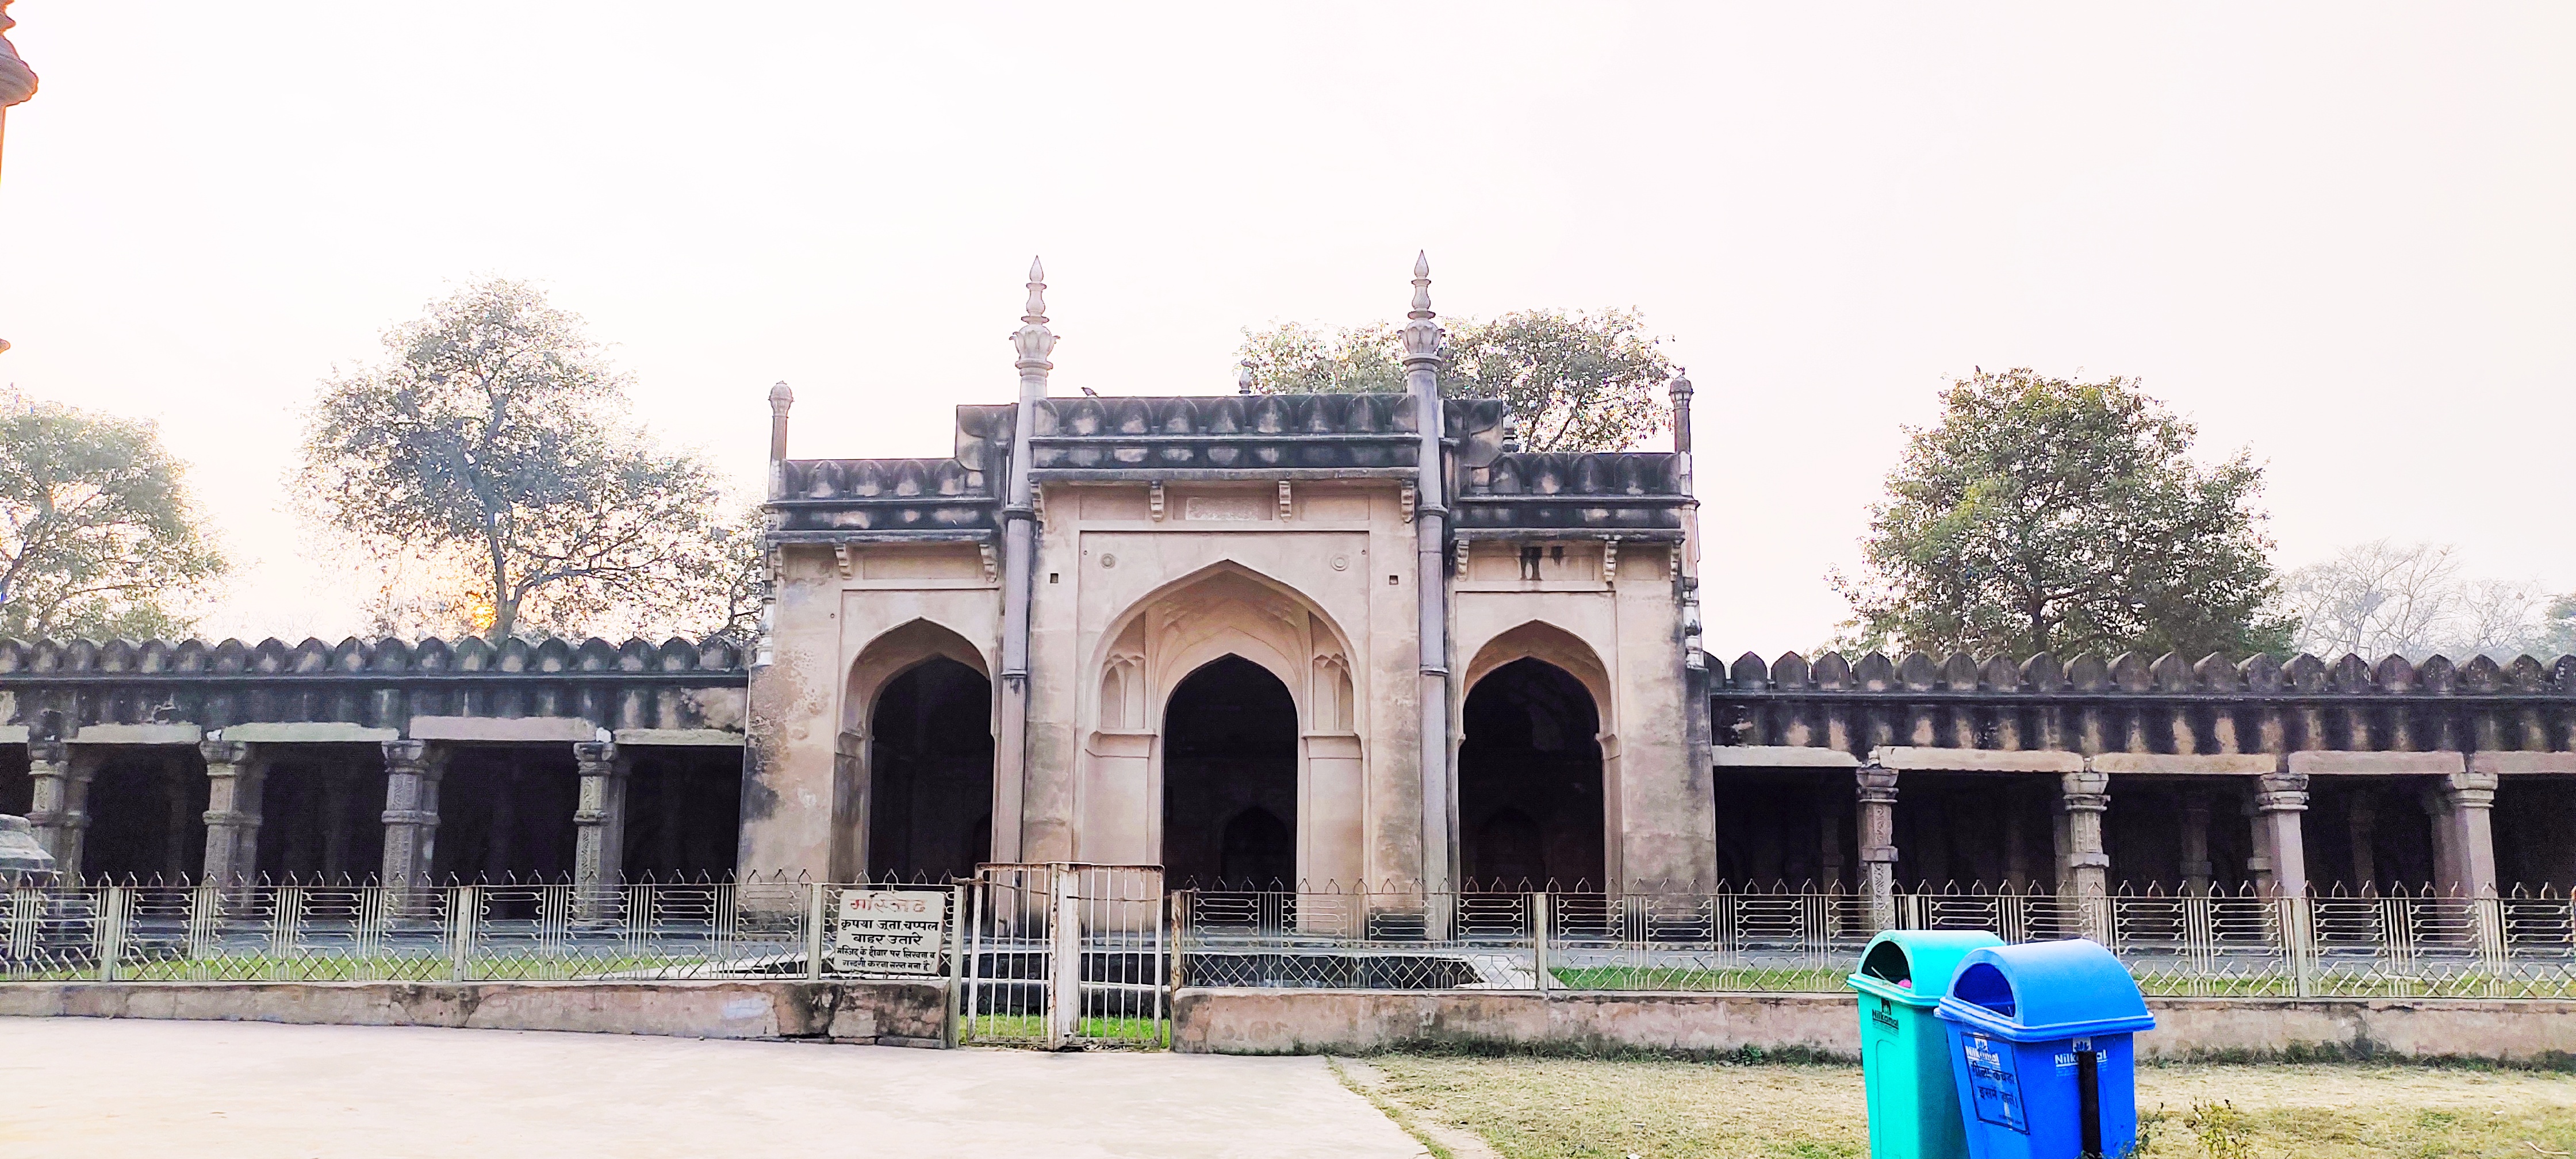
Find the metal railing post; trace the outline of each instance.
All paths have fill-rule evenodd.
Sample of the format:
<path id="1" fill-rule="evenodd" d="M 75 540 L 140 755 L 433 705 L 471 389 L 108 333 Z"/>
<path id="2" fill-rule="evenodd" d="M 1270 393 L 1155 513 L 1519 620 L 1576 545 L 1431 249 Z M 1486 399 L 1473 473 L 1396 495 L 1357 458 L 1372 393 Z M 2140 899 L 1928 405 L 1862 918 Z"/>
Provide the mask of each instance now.
<path id="1" fill-rule="evenodd" d="M 1078 897 L 1078 870 L 1064 863 L 1052 867 L 1054 903 L 1050 929 L 1050 976 L 1048 982 L 1048 1007 L 1045 1042 L 1049 1049 L 1061 1049 L 1078 1033 L 1081 1010 L 1081 928 Z"/>
<path id="2" fill-rule="evenodd" d="M 826 886 L 820 882 L 809 882 L 805 921 L 805 968 L 802 976 L 808 981 L 820 981 L 823 975 L 824 929 L 826 917 Z"/>
<path id="3" fill-rule="evenodd" d="M 1551 989 L 1549 954 L 1551 933 L 1549 894 L 1543 891 L 1530 895 L 1534 974 L 1534 984 L 1541 998 L 1546 1000 Z"/>
<path id="4" fill-rule="evenodd" d="M 471 980 L 473 949 L 477 934 L 479 900 L 477 887 L 469 885 L 445 887 L 449 902 L 450 956 L 450 973 L 452 981 L 463 982 Z"/>
<path id="5" fill-rule="evenodd" d="M 945 997 L 946 1009 L 943 1025 L 943 1046 L 955 1048 L 961 1040 L 960 1001 L 965 969 L 965 945 L 967 902 L 967 885 L 961 882 L 952 882 L 947 910 L 949 967 Z"/>
<path id="6" fill-rule="evenodd" d="M 116 982 L 125 938 L 125 921 L 128 902 L 127 887 L 109 886 L 104 890 L 95 938 L 98 958 L 98 979 L 102 982 Z"/>
<path id="7" fill-rule="evenodd" d="M 1184 960 L 1185 933 L 1191 896 L 1190 891 L 1171 891 L 1167 899 L 1169 928 L 1169 956 L 1164 1003 L 1167 1016 L 1171 1024 L 1169 1037 L 1177 1037 L 1177 996 L 1186 979 Z"/>

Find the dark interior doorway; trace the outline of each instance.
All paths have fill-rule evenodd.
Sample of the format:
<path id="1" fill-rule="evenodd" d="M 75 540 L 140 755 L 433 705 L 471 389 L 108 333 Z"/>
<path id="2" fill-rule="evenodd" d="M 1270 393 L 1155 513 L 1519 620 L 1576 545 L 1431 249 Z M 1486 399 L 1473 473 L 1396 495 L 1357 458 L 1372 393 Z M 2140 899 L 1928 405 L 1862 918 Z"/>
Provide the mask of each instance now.
<path id="1" fill-rule="evenodd" d="M 575 850 L 579 779 L 571 743 L 539 745 L 458 745 L 453 751 L 440 786 L 440 823 L 434 845 L 434 873 L 441 879 L 493 882 L 569 882 Z"/>
<path id="2" fill-rule="evenodd" d="M 2309 806 L 2302 819 L 2305 866 L 2311 887 L 2321 894 L 2376 895 L 2420 891 L 2436 885 L 2431 820 L 2421 800 L 2428 783 L 2420 779 L 2397 777 L 2318 777 L 2311 777 Z"/>
<path id="3" fill-rule="evenodd" d="M 208 807 L 209 785 L 201 756 L 193 746 L 121 747 L 104 757 L 89 786 L 86 810 L 91 820 L 83 846 L 82 871 L 87 876 L 119 881 L 192 878 L 202 869 L 205 833 L 203 815 Z"/>
<path id="4" fill-rule="evenodd" d="M 1464 732 L 1459 759 L 1459 807 L 1462 871 L 1470 888 L 1503 891 L 1600 889 L 1606 886 L 1604 785 L 1598 709 L 1588 689 L 1567 671 L 1537 659 L 1520 659 L 1493 670 L 1470 690 L 1464 708 Z"/>
<path id="5" fill-rule="evenodd" d="M 1891 820 L 1896 851 L 1895 884 L 1901 889 L 1933 892 L 2020 891 L 2054 889 L 2056 882 L 2055 820 L 2050 807 L 2059 787 L 2057 778 L 2022 775 L 1906 771 L 1902 776 Z"/>
<path id="6" fill-rule="evenodd" d="M 980 672 L 954 660 L 938 656 L 902 672 L 880 691 L 869 725 L 868 872 L 873 880 L 943 880 L 971 875 L 977 862 L 988 859 L 994 759 L 990 683 Z"/>
<path id="7" fill-rule="evenodd" d="M 386 776 L 382 750 L 378 745 L 301 744 L 272 746 L 263 781 L 257 863 L 260 872 L 272 881 L 329 882 L 365 880 L 376 874 L 381 865 Z"/>
<path id="8" fill-rule="evenodd" d="M 0 745 L 0 814 L 23 816 L 32 809 L 33 785 L 30 769 L 31 763 L 26 745 Z"/>
<path id="9" fill-rule="evenodd" d="M 1231 654 L 1200 667 L 1180 682 L 1166 706 L 1163 728 L 1163 856 L 1167 881 L 1180 888 L 1294 889 L 1298 738 L 1298 712 L 1289 690 L 1267 669 Z"/>
<path id="10" fill-rule="evenodd" d="M 625 802 L 624 873 L 629 881 L 678 881 L 725 880 L 735 871 L 739 846 L 743 753 L 739 747 L 620 746 L 631 755 Z"/>

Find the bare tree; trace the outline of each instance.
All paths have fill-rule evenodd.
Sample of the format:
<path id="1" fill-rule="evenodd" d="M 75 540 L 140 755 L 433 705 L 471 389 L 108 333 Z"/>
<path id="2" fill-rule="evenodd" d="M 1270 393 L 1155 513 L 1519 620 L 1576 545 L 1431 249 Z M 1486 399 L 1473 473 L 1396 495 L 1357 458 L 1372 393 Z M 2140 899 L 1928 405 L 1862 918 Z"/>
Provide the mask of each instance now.
<path id="1" fill-rule="evenodd" d="M 2282 608 L 2299 621 L 2294 647 L 2323 656 L 2354 654 L 2371 657 L 2393 654 L 2420 657 L 2438 653 L 2460 658 L 2481 654 L 2506 660 L 2527 650 L 2545 648 L 2553 596 L 2535 582 L 2467 577 L 2452 545 L 2403 544 L 2384 539 L 2347 547 L 2328 560 L 2297 569 L 2284 576 Z"/>

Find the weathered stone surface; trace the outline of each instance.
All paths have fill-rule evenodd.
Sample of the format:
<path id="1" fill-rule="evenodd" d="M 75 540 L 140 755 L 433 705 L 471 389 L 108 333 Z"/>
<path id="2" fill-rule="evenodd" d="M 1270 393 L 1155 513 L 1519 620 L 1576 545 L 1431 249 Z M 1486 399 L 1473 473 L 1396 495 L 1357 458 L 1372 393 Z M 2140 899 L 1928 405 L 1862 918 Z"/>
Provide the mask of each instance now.
<path id="1" fill-rule="evenodd" d="M 1629 1049 L 1711 1052 L 1799 1049 L 1852 1058 L 1859 1047 L 1855 999 L 1847 994 L 1556 995 L 1333 991 L 1325 992 L 1210 988 L 1181 990 L 1175 1004 L 1174 1046 L 1183 1051 L 1244 1054 L 1359 1053 L 1409 1044 L 1538 1047 L 1602 1052 Z M 2137 1039 L 2143 1058 L 2185 1058 L 2217 1052 L 2313 1051 L 2534 1062 L 2576 1053 L 2576 1000 L 2148 999 L 2159 1025 Z"/>
<path id="2" fill-rule="evenodd" d="M 54 858 L 39 843 L 27 818 L 0 814 L 0 886 L 48 878 L 55 870 Z"/>

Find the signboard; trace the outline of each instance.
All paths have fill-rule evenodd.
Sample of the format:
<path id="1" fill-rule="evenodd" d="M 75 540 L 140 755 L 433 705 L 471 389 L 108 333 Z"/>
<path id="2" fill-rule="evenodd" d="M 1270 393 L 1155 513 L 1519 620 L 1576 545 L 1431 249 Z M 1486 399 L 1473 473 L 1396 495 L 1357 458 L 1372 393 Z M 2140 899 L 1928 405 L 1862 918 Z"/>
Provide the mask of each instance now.
<path id="1" fill-rule="evenodd" d="M 949 894 L 945 891 L 911 890 L 842 890 L 834 920 L 829 961 L 832 971 L 845 974 L 886 974 L 928 976 L 940 974 Z"/>
<path id="2" fill-rule="evenodd" d="M 1979 1120 L 2027 1135 L 2030 1128 L 2024 1110 L 2012 1046 L 1979 1034 L 1969 1033 L 1962 1037 L 1975 1113 Z"/>

